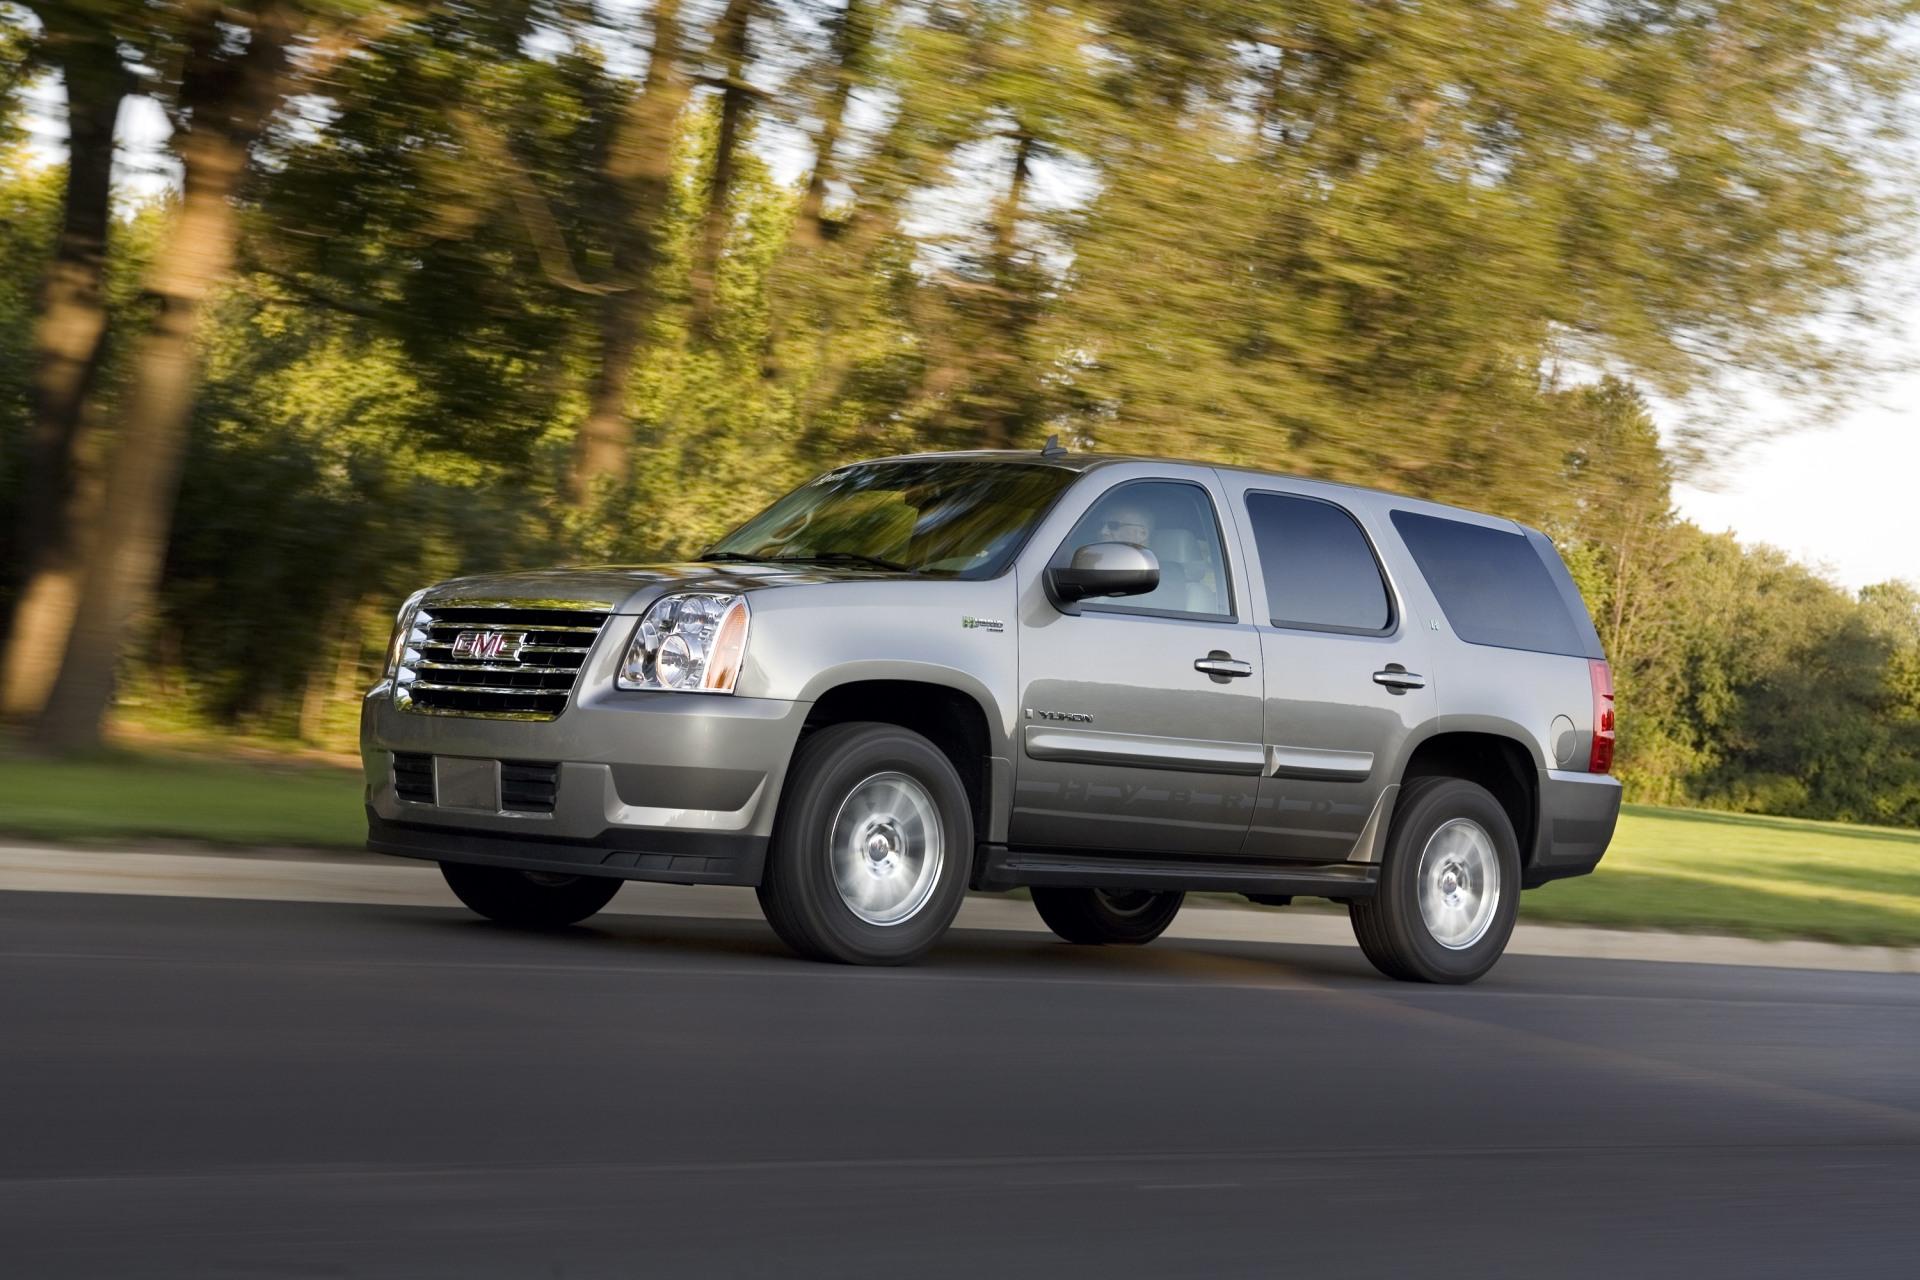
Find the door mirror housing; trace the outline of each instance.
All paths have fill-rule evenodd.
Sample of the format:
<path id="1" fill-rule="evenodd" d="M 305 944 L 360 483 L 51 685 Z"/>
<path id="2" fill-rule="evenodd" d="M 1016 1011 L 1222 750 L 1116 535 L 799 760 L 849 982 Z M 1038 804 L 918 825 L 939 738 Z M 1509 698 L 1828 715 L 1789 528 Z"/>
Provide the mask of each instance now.
<path id="1" fill-rule="evenodd" d="M 1153 552 L 1134 544 L 1122 542 L 1096 542 L 1079 547 L 1074 552 L 1068 565 L 1049 569 L 1045 579 L 1049 594 L 1055 604 L 1065 609 L 1084 599 L 1138 595 L 1153 591 L 1159 585 L 1161 569 Z"/>

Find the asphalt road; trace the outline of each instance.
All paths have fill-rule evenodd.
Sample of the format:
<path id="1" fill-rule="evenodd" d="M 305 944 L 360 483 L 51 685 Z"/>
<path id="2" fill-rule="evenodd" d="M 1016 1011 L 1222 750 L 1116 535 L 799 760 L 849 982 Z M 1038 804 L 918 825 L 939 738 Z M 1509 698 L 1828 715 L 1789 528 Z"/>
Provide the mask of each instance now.
<path id="1" fill-rule="evenodd" d="M 4 892 L 0 897 L 0 1275 L 39 1276 L 1008 1276 L 1031 1275 L 1813 1276 L 1920 1275 L 1920 978 L 1513 956 L 1472 989 L 1417 988 L 1378 980 L 1354 949 L 1181 942 L 1134 951 L 1072 948 L 1035 935 L 961 931 L 924 966 L 854 971 L 794 961 L 757 922 L 607 917 L 558 937 L 517 936 L 444 909 Z"/>

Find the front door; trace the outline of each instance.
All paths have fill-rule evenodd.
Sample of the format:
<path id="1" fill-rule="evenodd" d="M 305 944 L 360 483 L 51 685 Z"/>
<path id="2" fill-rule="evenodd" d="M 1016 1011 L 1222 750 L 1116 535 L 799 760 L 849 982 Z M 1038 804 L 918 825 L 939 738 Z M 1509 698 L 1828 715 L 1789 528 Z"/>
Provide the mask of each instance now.
<path id="1" fill-rule="evenodd" d="M 1238 854 L 1246 834 L 1264 766 L 1262 657 L 1257 629 L 1242 618 L 1236 572 L 1218 515 L 1219 485 L 1211 471 L 1195 467 L 1191 478 L 1121 481 L 1099 493 L 1048 563 L 1065 564 L 1079 545 L 1122 540 L 1151 549 L 1160 563 L 1160 586 L 1147 595 L 1084 601 L 1072 613 L 1059 610 L 1032 591 L 1020 622 L 1019 751 L 1009 841 L 1016 847 L 1059 847 L 1207 855 Z"/>

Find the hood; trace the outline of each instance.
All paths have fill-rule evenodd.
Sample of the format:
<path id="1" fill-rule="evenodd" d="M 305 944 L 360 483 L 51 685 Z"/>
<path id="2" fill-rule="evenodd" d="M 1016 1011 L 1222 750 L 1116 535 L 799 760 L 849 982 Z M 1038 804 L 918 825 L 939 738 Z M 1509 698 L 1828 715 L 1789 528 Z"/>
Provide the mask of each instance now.
<path id="1" fill-rule="evenodd" d="M 744 592 L 755 588 L 883 579 L 904 576 L 857 565 L 812 565 L 685 562 L 642 566 L 607 565 L 558 568 L 469 576 L 442 582 L 429 589 L 426 599 L 429 604 L 497 604 L 521 607 L 596 607 L 616 613 L 638 613 L 659 596 L 674 591 Z"/>

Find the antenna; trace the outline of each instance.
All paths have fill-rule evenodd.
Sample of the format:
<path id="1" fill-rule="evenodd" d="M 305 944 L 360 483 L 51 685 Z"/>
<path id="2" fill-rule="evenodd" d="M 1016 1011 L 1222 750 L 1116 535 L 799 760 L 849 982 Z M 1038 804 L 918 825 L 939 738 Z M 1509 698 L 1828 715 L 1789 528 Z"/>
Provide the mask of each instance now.
<path id="1" fill-rule="evenodd" d="M 1042 457 L 1052 457 L 1063 456 L 1067 453 L 1067 449 L 1059 443 L 1058 435 L 1049 435 L 1040 453 Z"/>

